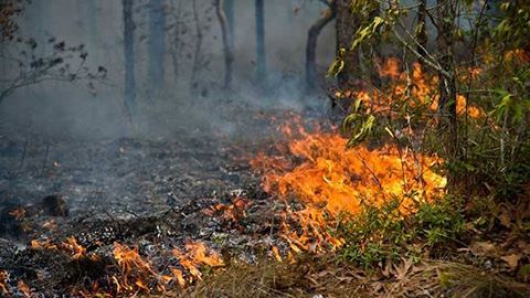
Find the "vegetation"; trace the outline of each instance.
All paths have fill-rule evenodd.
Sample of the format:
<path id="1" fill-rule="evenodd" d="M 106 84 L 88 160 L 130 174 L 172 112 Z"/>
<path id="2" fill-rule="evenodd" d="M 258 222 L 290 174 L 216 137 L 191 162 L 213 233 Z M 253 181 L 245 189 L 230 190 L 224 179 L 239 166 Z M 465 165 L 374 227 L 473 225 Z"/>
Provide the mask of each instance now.
<path id="1" fill-rule="evenodd" d="M 320 80 L 316 59 L 318 36 L 334 20 L 337 58 L 329 65 L 327 76 L 336 91 L 328 95 L 341 112 L 340 138 L 325 130 L 310 134 L 302 128 L 286 130 L 291 140 L 281 158 L 263 158 L 260 162 L 274 165 L 264 172 L 264 188 L 273 198 L 282 200 L 285 222 L 277 231 L 286 241 L 282 253 L 274 245 L 254 266 L 229 259 L 227 268 L 207 274 L 203 281 L 187 289 L 186 294 L 193 297 L 299 297 L 306 294 L 315 297 L 351 297 L 351 293 L 368 297 L 528 297 L 530 288 L 530 77 L 530 1 L 421 0 L 413 1 L 321 0 L 325 11 L 307 31 L 305 86 L 309 94 L 317 94 Z M 16 77 L 0 86 L 0 104 L 17 89 L 45 81 L 105 80 L 107 70 L 101 67 L 93 74 L 85 65 L 88 54 L 83 45 L 70 46 L 51 37 L 46 45 L 20 36 L 14 18 L 23 12 L 24 1 L 0 1 L 0 41 L 2 45 L 15 43 L 23 47 L 16 65 Z M 192 55 L 181 52 L 184 42 L 181 35 L 191 27 L 177 7 L 173 12 L 172 44 L 166 50 L 166 18 L 163 1 L 157 0 L 150 12 L 149 78 L 152 95 L 164 87 L 164 53 L 171 50 L 175 76 L 183 55 L 192 60 L 190 89 L 196 93 L 201 69 L 208 69 L 211 56 L 203 54 L 205 24 L 201 22 L 195 0 L 189 17 L 195 26 Z M 129 122 L 135 122 L 141 95 L 137 89 L 137 26 L 134 19 L 136 7 L 133 0 L 122 0 L 124 90 L 123 103 Z M 211 5 L 220 27 L 224 77 L 223 91 L 233 91 L 236 59 L 234 40 L 234 1 L 214 0 Z M 256 0 L 254 8 L 256 48 L 255 76 L 262 88 L 269 88 L 273 67 L 267 67 L 266 34 L 266 1 Z M 35 50 L 43 46 L 52 47 L 51 53 L 39 56 Z M 197 280 L 202 277 L 198 263 L 190 267 Z M 237 211 L 234 221 L 244 217 L 244 203 Z M 375 170 L 365 163 L 370 159 L 380 167 Z M 182 288 L 187 287 L 182 272 L 178 270 Z M 294 139 L 292 131 L 297 131 L 302 140 Z M 183 261 L 187 256 L 179 253 L 177 257 Z M 215 268 L 224 266 L 224 261 L 216 263 Z"/>
<path id="2" fill-rule="evenodd" d="M 403 215 L 400 209 L 401 199 L 397 198 L 381 206 L 366 205 L 353 217 L 347 215 L 328 228 L 330 233 L 343 241 L 336 258 L 317 270 L 325 277 L 339 263 L 342 270 L 348 272 L 348 266 L 361 269 L 366 276 L 390 277 L 400 286 L 388 287 L 379 294 L 397 296 L 445 295 L 457 297 L 522 297 L 527 295 L 529 288 L 514 281 L 525 282 L 529 281 L 528 237 L 529 228 L 530 144 L 529 132 L 530 110 L 530 45 L 526 37 L 530 26 L 530 5 L 521 1 L 437 1 L 435 6 L 419 0 L 413 5 L 401 5 L 394 1 L 324 1 L 329 8 L 308 32 L 306 79 L 309 86 L 315 75 L 314 56 L 315 41 L 321 29 L 335 17 L 338 55 L 328 71 L 328 76 L 337 77 L 339 90 L 334 98 L 346 113 L 341 131 L 350 138 L 348 145 L 354 150 L 361 144 L 377 147 L 385 143 L 397 146 L 400 153 L 411 149 L 415 157 L 426 154 L 441 156 L 445 161 L 444 169 L 437 169 L 448 177 L 447 193 L 436 203 L 421 203 L 413 214 Z M 300 268 L 286 274 L 282 265 L 262 264 L 258 270 L 238 267 L 198 287 L 199 293 L 219 293 L 244 297 L 277 295 L 294 296 L 291 286 L 297 289 L 319 288 L 322 278 L 315 277 L 313 285 L 296 285 L 300 276 L 291 279 L 290 274 L 300 273 Z M 381 61 L 378 48 L 382 44 L 393 49 L 394 58 Z M 251 290 L 242 292 L 228 286 L 232 280 L 243 280 Z M 348 283 L 343 289 L 353 291 L 363 288 L 356 275 L 356 284 Z M 411 294 L 421 281 L 428 285 L 422 294 Z M 375 296 L 374 292 L 360 291 L 358 296 Z M 334 286 L 328 286 L 324 292 L 332 296 Z M 310 267 L 315 264 L 302 258 L 302 264 Z M 428 277 L 434 270 L 438 276 Z M 337 280 L 343 280 L 332 273 Z"/>

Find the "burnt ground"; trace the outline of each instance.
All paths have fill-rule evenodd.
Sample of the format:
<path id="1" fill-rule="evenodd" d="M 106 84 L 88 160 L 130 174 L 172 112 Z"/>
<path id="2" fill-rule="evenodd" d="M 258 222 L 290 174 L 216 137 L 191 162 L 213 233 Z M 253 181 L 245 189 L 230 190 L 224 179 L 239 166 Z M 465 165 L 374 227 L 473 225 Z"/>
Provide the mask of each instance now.
<path id="1" fill-rule="evenodd" d="M 6 284 L 10 295 L 25 297 L 19 282 L 24 281 L 32 293 L 42 294 L 47 297 L 62 295 L 76 296 L 80 291 L 97 286 L 105 293 L 116 293 L 118 287 L 110 282 L 110 277 L 121 273 L 111 253 L 116 242 L 138 248 L 139 253 L 163 274 L 169 274 L 170 262 L 175 262 L 170 253 L 172 248 L 181 246 L 190 240 L 203 241 L 226 257 L 235 257 L 250 263 L 274 242 L 281 249 L 282 245 L 273 233 L 277 206 L 260 190 L 259 181 L 248 165 L 248 158 L 272 143 L 276 122 L 270 123 L 270 112 L 258 112 L 236 123 L 252 137 L 183 133 L 174 138 L 154 139 L 124 138 L 103 141 L 61 140 L 24 135 L 0 135 L 0 270 L 9 274 L 0 279 L 0 284 Z M 243 206 L 245 216 L 223 217 L 224 209 L 211 209 L 221 204 L 225 206 Z M 75 256 L 75 248 L 63 243 L 72 243 L 72 239 L 86 250 L 81 258 Z M 149 287 L 155 290 L 158 280 L 146 277 Z M 272 112 L 275 119 L 291 116 L 282 112 Z"/>

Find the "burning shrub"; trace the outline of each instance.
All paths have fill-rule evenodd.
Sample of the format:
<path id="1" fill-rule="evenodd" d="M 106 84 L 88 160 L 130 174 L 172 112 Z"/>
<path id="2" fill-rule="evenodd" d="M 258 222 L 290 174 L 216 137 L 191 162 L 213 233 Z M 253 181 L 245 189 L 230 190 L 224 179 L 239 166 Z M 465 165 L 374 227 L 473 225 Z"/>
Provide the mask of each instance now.
<path id="1" fill-rule="evenodd" d="M 280 199 L 287 201 L 291 198 L 298 200 L 302 206 L 288 208 L 288 217 L 297 224 L 284 223 L 284 234 L 293 249 L 318 250 L 326 246 L 337 247 L 344 244 L 344 239 L 334 237 L 327 231 L 328 227 L 340 224 L 339 218 L 349 218 L 353 215 L 358 215 L 367 207 L 381 208 L 391 201 L 397 202 L 397 218 L 416 212 L 423 203 L 432 202 L 443 195 L 446 182 L 445 178 L 435 172 L 434 168 L 442 164 L 443 160 L 434 156 L 421 155 L 405 148 L 387 145 L 380 148 L 371 150 L 362 145 L 348 151 L 347 141 L 336 132 L 327 133 L 318 130 L 312 134 L 300 127 L 283 130 L 293 138 L 287 146 L 278 148 L 283 155 L 261 155 L 252 161 L 252 165 L 264 172 L 263 183 L 264 189 Z M 295 158 L 285 158 L 284 154 Z"/>

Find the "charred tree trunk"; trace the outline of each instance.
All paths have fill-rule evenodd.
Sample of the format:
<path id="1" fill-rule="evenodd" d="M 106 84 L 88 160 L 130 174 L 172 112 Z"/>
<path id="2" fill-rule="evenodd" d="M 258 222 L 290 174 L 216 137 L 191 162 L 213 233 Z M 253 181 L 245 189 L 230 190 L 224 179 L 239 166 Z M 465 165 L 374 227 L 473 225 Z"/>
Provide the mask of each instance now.
<path id="1" fill-rule="evenodd" d="M 457 95 L 454 53 L 454 41 L 453 37 L 455 29 L 456 15 L 456 0 L 438 0 L 437 3 L 438 8 L 437 15 L 439 22 L 437 25 L 438 31 L 437 43 L 438 51 L 440 56 L 439 61 L 444 73 L 439 73 L 439 93 L 438 112 L 441 118 L 439 124 L 439 128 L 446 139 L 445 144 L 445 149 L 448 160 L 452 161 L 456 160 L 458 152 L 457 119 L 457 113 L 456 106 Z"/>
<path id="2" fill-rule="evenodd" d="M 134 36 L 135 26 L 133 22 L 133 0 L 122 0 L 124 31 L 124 38 L 125 82 L 125 106 L 130 122 L 136 111 L 136 93 L 135 70 Z"/>
<path id="3" fill-rule="evenodd" d="M 256 31 L 256 39 L 257 61 L 257 77 L 260 82 L 266 81 L 266 67 L 265 44 L 265 38 L 264 15 L 264 0 L 255 0 L 255 9 Z"/>
<path id="4" fill-rule="evenodd" d="M 331 22 L 335 17 L 336 12 L 335 1 L 333 0 L 330 4 L 329 8 L 324 11 L 323 15 L 312 25 L 308 32 L 308 37 L 306 47 L 306 80 L 307 90 L 310 91 L 314 90 L 315 83 L 317 79 L 317 75 L 316 52 L 317 48 L 318 38 L 321 32 L 325 26 Z"/>
<path id="5" fill-rule="evenodd" d="M 222 34 L 225 67 L 224 86 L 225 89 L 231 89 L 233 69 L 232 65 L 234 58 L 233 47 L 232 36 L 230 32 L 229 24 L 225 13 L 223 0 L 215 0 L 215 4 L 216 12 L 218 18 L 221 26 Z"/>
<path id="6" fill-rule="evenodd" d="M 338 87 L 343 90 L 353 87 L 358 76 L 355 74 L 359 66 L 359 57 L 357 53 L 349 50 L 353 42 L 354 37 L 359 27 L 359 21 L 357 16 L 352 12 L 351 5 L 351 0 L 336 0 L 336 28 L 337 48 L 338 56 L 339 54 L 344 62 L 344 68 L 338 75 Z"/>
<path id="7" fill-rule="evenodd" d="M 148 78 L 150 97 L 152 97 L 163 88 L 164 76 L 165 37 L 165 15 L 163 7 L 163 0 L 150 0 L 149 19 L 149 32 L 148 53 L 149 57 Z"/>

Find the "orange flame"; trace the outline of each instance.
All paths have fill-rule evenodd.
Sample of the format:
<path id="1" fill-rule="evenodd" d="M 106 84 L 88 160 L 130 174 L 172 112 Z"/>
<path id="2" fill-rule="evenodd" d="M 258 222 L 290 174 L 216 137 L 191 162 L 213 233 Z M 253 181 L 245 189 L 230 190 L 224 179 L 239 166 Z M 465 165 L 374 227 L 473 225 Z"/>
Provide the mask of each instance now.
<path id="1" fill-rule="evenodd" d="M 184 277 L 182 270 L 174 269 L 173 272 L 178 283 L 183 287 L 190 283 L 195 279 L 202 279 L 202 274 L 200 268 L 205 265 L 212 267 L 219 267 L 224 265 L 222 260 L 215 252 L 208 249 L 206 247 L 203 243 L 197 242 L 190 242 L 185 245 L 184 251 L 177 248 L 173 249 L 173 255 L 178 258 L 181 265 L 189 274 L 188 282 Z"/>
<path id="2" fill-rule="evenodd" d="M 403 71 L 401 62 L 396 58 L 389 58 L 382 64 L 379 74 L 382 79 L 387 78 L 391 81 L 389 93 L 387 95 L 377 91 L 355 90 L 348 90 L 336 93 L 338 98 L 348 98 L 359 99 L 369 108 L 369 112 L 387 114 L 392 111 L 392 105 L 400 105 L 406 103 L 412 107 L 425 106 L 433 111 L 437 111 L 439 98 L 438 89 L 438 80 L 436 76 L 432 76 L 427 74 L 419 63 L 413 63 L 411 71 Z M 457 94 L 457 114 L 462 115 L 466 113 L 466 107 L 468 115 L 472 118 L 477 119 L 485 116 L 485 113 L 478 107 L 472 105 L 468 105 L 466 97 Z M 466 72 L 468 76 L 478 76 L 482 70 L 477 68 L 473 68 Z"/>
<path id="3" fill-rule="evenodd" d="M 246 217 L 246 213 L 245 209 L 251 205 L 251 201 L 245 198 L 237 197 L 233 199 L 231 204 L 224 204 L 220 203 L 202 210 L 202 213 L 206 215 L 211 217 L 218 216 L 225 222 L 230 222 L 237 223 L 242 219 Z"/>
<path id="4" fill-rule="evenodd" d="M 2 295 L 10 296 L 10 292 L 8 288 L 7 282 L 9 279 L 9 274 L 7 271 L 1 270 L 0 273 L 0 287 Z"/>
<path id="5" fill-rule="evenodd" d="M 145 293 L 149 293 L 156 289 L 157 292 L 165 292 L 167 285 L 174 280 L 182 289 L 194 281 L 202 278 L 202 274 L 201 270 L 203 266 L 218 267 L 223 265 L 222 261 L 215 252 L 207 248 L 203 243 L 197 242 L 190 242 L 185 244 L 183 251 L 177 248 L 172 250 L 173 255 L 178 258 L 179 263 L 183 270 L 173 267 L 167 268 L 171 275 L 164 274 L 153 268 L 149 261 L 141 256 L 137 247 L 128 247 L 115 242 L 114 247 L 114 257 L 117 262 L 120 273 L 116 276 L 110 277 L 116 288 L 116 292 L 120 294 L 141 291 Z"/>
<path id="6" fill-rule="evenodd" d="M 65 242 L 62 243 L 62 249 L 70 253 L 74 259 L 78 259 L 84 257 L 86 254 L 86 248 L 78 244 L 74 236 L 67 238 Z"/>
<path id="7" fill-rule="evenodd" d="M 297 131 L 298 137 L 290 142 L 280 156 L 269 156 L 262 154 L 250 162 L 253 167 L 263 172 L 263 187 L 267 192 L 276 194 L 280 199 L 285 200 L 293 197 L 305 204 L 302 210 L 288 210 L 289 216 L 295 219 L 297 226 L 284 222 L 283 235 L 293 251 L 319 251 L 325 244 L 333 248 L 343 245 L 343 240 L 336 238 L 325 232 L 326 228 L 344 214 L 356 215 L 366 206 L 380 206 L 394 199 L 399 200 L 399 209 L 403 216 L 414 212 L 421 202 L 431 202 L 443 194 L 446 181 L 444 177 L 434 172 L 433 167 L 443 164 L 443 160 L 435 156 L 425 156 L 404 148 L 386 145 L 379 149 L 370 150 L 362 145 L 348 151 L 347 140 L 335 133 L 315 132 L 310 134 L 300 127 L 296 129 L 283 130 L 287 132 Z M 290 160 L 284 157 L 291 156 Z"/>
<path id="8" fill-rule="evenodd" d="M 141 257 L 137 247 L 130 248 L 115 242 L 113 251 L 114 257 L 117 262 L 122 277 L 120 280 L 115 276 L 111 277 L 117 288 L 117 292 L 129 292 L 135 290 L 134 284 L 137 289 L 149 290 L 144 279 L 149 277 L 158 276 L 158 275 L 151 267 L 148 261 Z"/>

